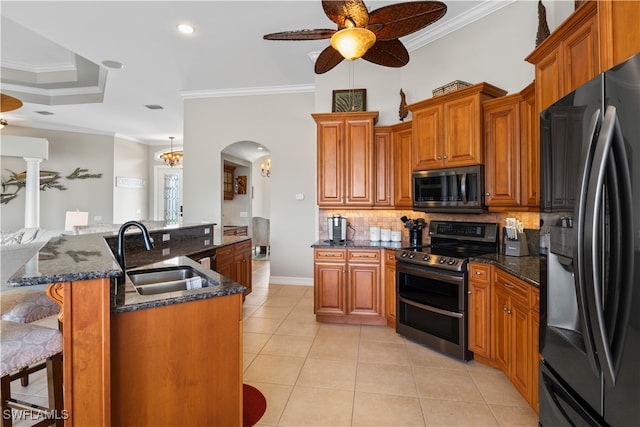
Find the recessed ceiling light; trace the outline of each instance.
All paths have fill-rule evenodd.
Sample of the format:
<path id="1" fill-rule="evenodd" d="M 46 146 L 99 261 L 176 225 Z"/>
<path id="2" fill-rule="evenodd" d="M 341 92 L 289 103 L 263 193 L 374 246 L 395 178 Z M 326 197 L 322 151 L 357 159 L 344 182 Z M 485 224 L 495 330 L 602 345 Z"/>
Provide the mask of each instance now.
<path id="1" fill-rule="evenodd" d="M 151 110 L 160 110 L 165 108 L 160 105 L 154 104 L 148 104 L 150 105 L 145 105 L 145 107 Z"/>
<path id="2" fill-rule="evenodd" d="M 261 146 L 258 146 L 257 148 L 258 150 L 262 150 L 265 149 Z"/>
<path id="3" fill-rule="evenodd" d="M 180 32 L 186 34 L 190 34 L 194 33 L 195 29 L 191 25 L 187 24 L 179 24 L 177 27 Z"/>
<path id="4" fill-rule="evenodd" d="M 46 115 L 54 115 L 54 113 L 49 111 L 43 110 L 39 111 L 36 111 L 37 114 Z"/>
<path id="5" fill-rule="evenodd" d="M 121 69 L 125 66 L 123 64 L 117 61 L 113 60 L 106 60 L 102 61 L 102 63 L 105 67 L 113 69 Z"/>

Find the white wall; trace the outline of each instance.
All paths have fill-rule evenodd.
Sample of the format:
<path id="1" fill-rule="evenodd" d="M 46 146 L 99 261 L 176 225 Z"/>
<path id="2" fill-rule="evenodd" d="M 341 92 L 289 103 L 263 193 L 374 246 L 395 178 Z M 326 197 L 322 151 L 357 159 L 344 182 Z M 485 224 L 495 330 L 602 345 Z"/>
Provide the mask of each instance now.
<path id="1" fill-rule="evenodd" d="M 55 171 L 62 175 L 58 182 L 67 188 L 63 191 L 54 188 L 40 191 L 40 228 L 63 230 L 65 223 L 65 212 L 78 210 L 89 212 L 89 223 L 92 225 L 94 216 L 102 216 L 102 222 L 109 223 L 113 221 L 113 182 L 114 144 L 112 136 L 19 127 L 12 125 L 2 130 L 2 134 L 47 138 L 49 142 L 49 158 L 40 164 L 40 171 Z M 24 226 L 25 193 L 23 188 L 16 198 L 5 204 L 0 205 L 1 227 L 2 231 L 14 231 Z M 6 169 L 19 173 L 25 171 L 26 163 L 21 158 L 1 157 L 2 180 L 6 182 L 10 173 Z M 75 179 L 71 180 L 66 178 L 78 167 L 84 169 L 90 174 L 103 173 L 102 178 Z M 13 192 L 15 187 L 7 187 L 5 192 Z"/>
<path id="2" fill-rule="evenodd" d="M 262 176 L 260 171 L 261 165 L 271 159 L 270 154 L 254 160 L 252 167 L 252 177 L 253 193 L 252 202 L 252 216 L 262 217 L 269 219 L 271 216 L 271 178 Z"/>
<path id="3" fill-rule="evenodd" d="M 211 221 L 221 225 L 221 149 L 234 142 L 248 140 L 262 144 L 270 150 L 272 160 L 271 189 L 271 268 L 272 282 L 283 281 L 287 278 L 312 277 L 313 255 L 310 246 L 313 242 L 316 228 L 315 175 L 316 146 L 315 141 L 315 125 L 310 115 L 313 111 L 314 94 L 310 93 L 191 99 L 185 99 L 184 147 L 185 222 Z M 295 193 L 304 193 L 304 201 L 295 201 Z M 216 242 L 220 242 L 220 227 L 216 227 Z"/>
<path id="4" fill-rule="evenodd" d="M 113 205 L 113 223 L 120 224 L 130 220 L 148 219 L 153 215 L 149 210 L 148 198 L 154 191 L 154 186 L 148 172 L 151 161 L 150 149 L 146 145 L 116 137 L 114 145 L 114 158 L 113 171 L 114 177 L 134 178 L 144 180 L 144 188 L 135 188 L 123 186 L 114 186 Z"/>

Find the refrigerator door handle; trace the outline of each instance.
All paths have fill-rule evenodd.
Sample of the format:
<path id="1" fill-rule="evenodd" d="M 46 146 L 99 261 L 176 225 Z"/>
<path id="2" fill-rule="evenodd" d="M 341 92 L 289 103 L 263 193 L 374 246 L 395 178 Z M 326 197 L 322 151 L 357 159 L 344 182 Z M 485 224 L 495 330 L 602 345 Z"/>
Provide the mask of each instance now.
<path id="1" fill-rule="evenodd" d="M 606 111 L 600 136 L 597 143 L 590 175 L 586 199 L 585 232 L 585 263 L 588 267 L 584 276 L 586 287 L 588 309 L 598 361 L 605 379 L 611 387 L 615 385 L 623 353 L 630 315 L 633 271 L 633 257 L 624 255 L 633 253 L 633 240 L 628 231 L 633 229 L 633 219 L 631 181 L 624 141 L 620 130 L 615 107 L 609 106 Z M 605 185 L 608 189 L 610 219 L 610 243 L 611 252 L 608 256 L 603 250 L 604 240 L 601 217 L 605 192 Z M 604 256 L 610 257 L 608 281 L 605 275 L 603 261 Z M 626 262 L 620 262 L 623 255 Z"/>
<path id="2" fill-rule="evenodd" d="M 574 223 L 577 227 L 576 234 L 577 243 L 574 249 L 574 256 L 575 268 L 574 268 L 576 291 L 582 326 L 582 335 L 587 356 L 589 363 L 594 374 L 599 375 L 600 369 L 597 358 L 595 345 L 590 322 L 591 317 L 589 311 L 590 306 L 587 301 L 587 295 L 585 277 L 591 273 L 585 267 L 584 241 L 585 231 L 585 216 L 587 211 L 591 208 L 586 205 L 586 197 L 582 196 L 576 204 L 574 215 L 576 219 Z M 590 123 L 588 136 L 589 138 L 589 143 L 585 152 L 581 171 L 579 193 L 583 195 L 587 194 L 589 179 L 593 162 L 593 153 L 599 140 L 598 135 L 600 130 L 601 110 L 599 109 L 593 113 Z"/>

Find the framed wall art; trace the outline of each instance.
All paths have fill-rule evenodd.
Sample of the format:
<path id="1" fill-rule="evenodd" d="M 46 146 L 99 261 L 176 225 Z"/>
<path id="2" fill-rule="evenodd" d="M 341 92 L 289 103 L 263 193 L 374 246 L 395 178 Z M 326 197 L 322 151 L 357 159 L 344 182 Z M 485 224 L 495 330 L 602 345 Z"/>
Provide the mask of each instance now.
<path id="1" fill-rule="evenodd" d="M 366 111 L 366 89 L 349 89 L 345 90 L 333 90 L 332 107 L 332 112 Z"/>

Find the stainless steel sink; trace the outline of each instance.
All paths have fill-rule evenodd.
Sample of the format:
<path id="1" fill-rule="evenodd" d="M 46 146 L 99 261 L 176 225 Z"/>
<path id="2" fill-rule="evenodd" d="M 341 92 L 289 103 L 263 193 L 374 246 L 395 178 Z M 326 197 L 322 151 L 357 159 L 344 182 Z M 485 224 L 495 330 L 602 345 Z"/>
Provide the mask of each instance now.
<path id="1" fill-rule="evenodd" d="M 206 286 L 206 279 L 199 275 L 196 270 L 188 266 L 176 266 L 170 267 L 140 270 L 127 272 L 127 274 L 137 292 L 141 295 L 152 295 L 171 292 L 188 290 Z"/>

